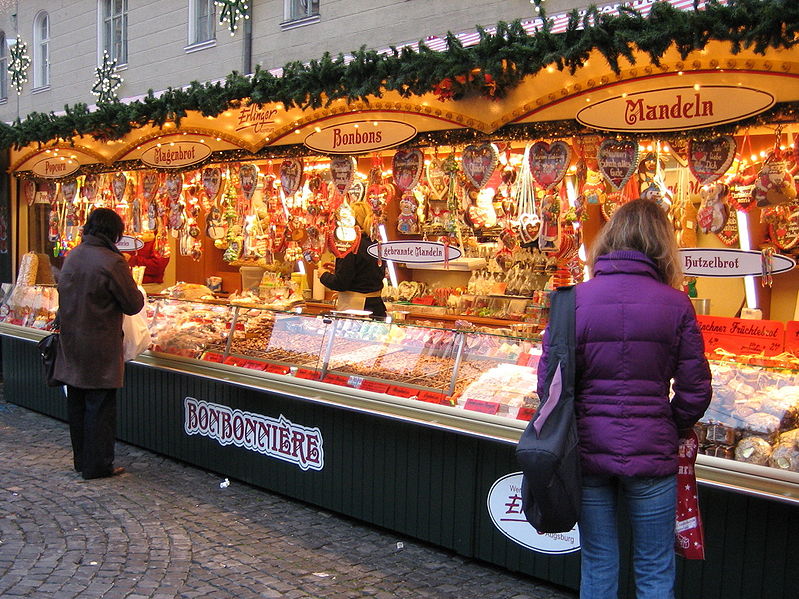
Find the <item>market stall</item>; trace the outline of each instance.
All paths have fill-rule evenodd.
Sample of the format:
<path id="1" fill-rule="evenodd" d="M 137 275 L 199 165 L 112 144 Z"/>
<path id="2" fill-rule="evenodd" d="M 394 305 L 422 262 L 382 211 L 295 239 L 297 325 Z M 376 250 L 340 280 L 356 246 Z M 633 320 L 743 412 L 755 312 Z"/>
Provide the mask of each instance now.
<path id="1" fill-rule="evenodd" d="M 686 292 L 695 297 L 714 376 L 714 399 L 698 430 L 701 446 L 697 469 L 705 512 L 708 561 L 681 564 L 680 596 L 788 597 L 790 566 L 799 529 L 799 366 L 794 315 L 799 282 L 791 255 L 797 248 L 799 148 L 799 50 L 740 48 L 733 54 L 727 40 L 710 40 L 697 50 L 664 49 L 656 58 L 638 48 L 609 73 L 606 53 L 594 48 L 569 75 L 547 65 L 509 83 L 475 66 L 421 94 L 385 89 L 374 95 L 301 104 L 239 98 L 213 116 L 194 110 L 120 131 L 21 144 L 10 153 L 18 273 L 0 308 L 6 395 L 13 401 L 63 419 L 60 391 L 44 388 L 33 342 L 50 327 L 58 301 L 52 282 L 64 255 L 79 241 L 80 226 L 93 206 L 113 207 L 127 223 L 126 251 L 136 253 L 147 236 L 156 255 L 169 259 L 162 286 L 150 290 L 151 349 L 130 365 L 121 403 L 120 438 L 155 451 L 509 568 L 575 588 L 579 579 L 579 534 L 537 535 L 521 518 L 513 446 L 537 405 L 535 371 L 551 288 L 583 280 L 585 249 L 614 209 L 637 196 L 651 197 L 670 214 L 680 245 L 686 249 Z M 318 283 L 321 263 L 351 253 L 363 234 L 374 240 L 373 255 L 388 265 L 383 295 L 391 317 L 385 321 L 335 310 L 335 297 Z M 354 206 L 366 207 L 371 218 L 368 232 L 355 225 Z M 742 263 L 754 251 L 761 270 L 727 269 L 728 262 Z M 521 34 L 501 27 L 493 43 Z M 500 68 L 509 76 L 518 67 L 506 61 Z"/>

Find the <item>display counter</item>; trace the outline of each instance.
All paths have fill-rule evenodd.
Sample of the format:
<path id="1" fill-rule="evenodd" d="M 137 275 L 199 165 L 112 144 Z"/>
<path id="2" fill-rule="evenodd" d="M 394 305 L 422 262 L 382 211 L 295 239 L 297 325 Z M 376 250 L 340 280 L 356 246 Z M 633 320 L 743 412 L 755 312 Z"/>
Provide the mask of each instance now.
<path id="1" fill-rule="evenodd" d="M 313 315 L 221 303 L 159 298 L 148 303 L 154 346 L 127 365 L 126 383 L 120 394 L 119 438 L 159 453 L 456 551 L 574 589 L 579 582 L 579 535 L 539 535 L 544 545 L 526 545 L 498 525 L 492 498 L 517 469 L 514 447 L 537 403 L 535 366 L 541 348 L 538 340 L 436 326 L 381 322 L 336 315 Z M 703 448 L 697 466 L 708 547 L 707 562 L 679 562 L 678 597 L 694 597 L 696 588 L 727 588 L 724 572 L 746 572 L 745 591 L 728 589 L 724 597 L 766 596 L 758 589 L 771 588 L 773 597 L 787 597 L 787 569 L 752 568 L 753 551 L 766 555 L 772 546 L 788 550 L 799 531 L 799 479 L 796 441 L 798 372 L 791 369 L 739 364 L 730 360 L 713 360 L 714 398 L 699 430 Z M 22 312 L 9 306 L 0 325 L 7 399 L 62 419 L 67 416 L 61 389 L 45 388 L 34 344 L 47 331 L 12 323 Z M 520 516 L 512 482 L 500 510 Z M 628 572 L 621 584 L 630 591 L 632 583 Z"/>

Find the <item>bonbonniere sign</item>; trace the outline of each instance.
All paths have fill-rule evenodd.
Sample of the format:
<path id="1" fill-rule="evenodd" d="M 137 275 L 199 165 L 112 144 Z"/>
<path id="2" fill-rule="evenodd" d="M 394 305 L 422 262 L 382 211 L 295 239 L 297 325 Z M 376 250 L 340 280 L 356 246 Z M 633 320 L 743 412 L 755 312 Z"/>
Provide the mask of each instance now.
<path id="1" fill-rule="evenodd" d="M 577 113 L 576 119 L 585 126 L 614 131 L 676 131 L 704 127 L 737 121 L 760 113 L 774 105 L 776 99 L 768 92 L 740 86 L 708 85 L 697 87 L 678 87 L 637 92 L 606 99 L 585 107 Z"/>
<path id="2" fill-rule="evenodd" d="M 450 260 L 454 260 L 461 256 L 461 252 L 459 248 L 436 242 L 405 240 L 371 244 L 367 249 L 368 254 L 380 259 L 411 264 L 427 264 L 442 263 Z"/>
<path id="3" fill-rule="evenodd" d="M 80 164 L 76 161 L 69 158 L 57 156 L 53 156 L 38 161 L 31 169 L 34 174 L 40 177 L 47 178 L 58 178 L 65 177 L 75 172 L 80 168 Z"/>
<path id="4" fill-rule="evenodd" d="M 120 251 L 124 251 L 131 252 L 136 251 L 140 249 L 144 246 L 144 242 L 140 239 L 127 235 L 123 235 L 117 243 L 116 246 Z"/>
<path id="5" fill-rule="evenodd" d="M 180 142 L 160 143 L 143 150 L 141 157 L 142 162 L 149 166 L 156 168 L 180 168 L 201 162 L 210 156 L 211 148 L 202 142 L 194 141 L 182 141 Z"/>
<path id="6" fill-rule="evenodd" d="M 763 264 L 763 255 L 760 251 L 719 248 L 681 248 L 680 252 L 684 274 L 688 276 L 715 277 L 731 277 L 760 276 L 764 274 L 777 274 L 793 269 L 796 263 L 792 258 L 782 255 L 776 254 L 771 257 L 771 266 Z"/>
<path id="7" fill-rule="evenodd" d="M 371 121 L 357 121 L 340 123 L 323 128 L 308 135 L 304 140 L 304 144 L 313 150 L 330 154 L 355 154 L 369 152 L 389 148 L 406 142 L 413 138 L 417 132 L 414 126 L 404 122 L 389 120 L 375 120 Z"/>

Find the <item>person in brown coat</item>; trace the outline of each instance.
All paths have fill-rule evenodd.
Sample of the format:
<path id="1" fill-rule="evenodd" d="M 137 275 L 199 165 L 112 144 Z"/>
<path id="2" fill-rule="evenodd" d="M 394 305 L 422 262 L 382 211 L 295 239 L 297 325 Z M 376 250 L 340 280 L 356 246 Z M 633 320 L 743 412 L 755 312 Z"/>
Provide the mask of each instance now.
<path id="1" fill-rule="evenodd" d="M 59 306 L 58 317 L 61 334 L 54 375 L 67 386 L 68 414 L 75 469 L 86 479 L 105 477 L 121 473 L 125 469 L 113 467 L 116 429 L 116 389 L 123 387 L 124 371 L 122 322 L 123 314 L 134 315 L 143 308 L 144 300 L 134 281 L 129 267 L 116 246 L 124 231 L 124 225 L 118 214 L 110 209 L 98 208 L 90 214 L 84 227 L 82 242 L 67 255 L 58 279 Z"/>

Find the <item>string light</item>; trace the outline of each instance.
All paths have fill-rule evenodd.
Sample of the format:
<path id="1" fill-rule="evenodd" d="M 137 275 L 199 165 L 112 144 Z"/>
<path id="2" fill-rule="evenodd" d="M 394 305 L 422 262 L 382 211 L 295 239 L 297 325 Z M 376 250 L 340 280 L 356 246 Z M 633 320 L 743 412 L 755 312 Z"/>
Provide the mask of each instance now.
<path id="1" fill-rule="evenodd" d="M 24 85 L 28 81 L 27 74 L 27 70 L 32 62 L 27 52 L 27 45 L 18 37 L 15 42 L 11 47 L 9 52 L 11 60 L 8 69 L 11 75 L 11 84 L 16 90 L 18 95 L 20 95 Z"/>
<path id="2" fill-rule="evenodd" d="M 116 59 L 111 59 L 107 51 L 103 51 L 103 61 L 101 66 L 96 68 L 96 80 L 94 85 L 91 90 L 98 98 L 98 104 L 108 103 L 117 101 L 117 96 L 116 91 L 121 85 L 123 81 L 122 77 L 116 74 L 116 69 L 117 63 Z"/>

